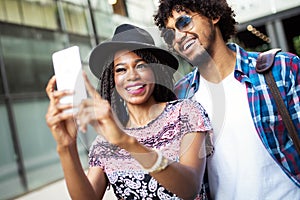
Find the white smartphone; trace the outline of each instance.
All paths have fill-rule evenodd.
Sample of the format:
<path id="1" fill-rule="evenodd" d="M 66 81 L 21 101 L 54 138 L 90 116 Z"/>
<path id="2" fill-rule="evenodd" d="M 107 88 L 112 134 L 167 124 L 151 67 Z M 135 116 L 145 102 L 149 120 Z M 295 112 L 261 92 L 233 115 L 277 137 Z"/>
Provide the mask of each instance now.
<path id="1" fill-rule="evenodd" d="M 82 74 L 82 66 L 80 57 L 79 46 L 73 46 L 68 48 L 58 51 L 52 54 L 52 58 L 57 87 L 58 90 L 74 90 L 74 94 L 69 96 L 64 97 L 61 99 L 61 103 L 71 103 L 74 105 L 74 109 L 67 110 L 67 112 L 71 112 L 76 113 L 77 111 L 76 106 L 80 104 L 83 99 L 87 98 L 87 94 Z"/>

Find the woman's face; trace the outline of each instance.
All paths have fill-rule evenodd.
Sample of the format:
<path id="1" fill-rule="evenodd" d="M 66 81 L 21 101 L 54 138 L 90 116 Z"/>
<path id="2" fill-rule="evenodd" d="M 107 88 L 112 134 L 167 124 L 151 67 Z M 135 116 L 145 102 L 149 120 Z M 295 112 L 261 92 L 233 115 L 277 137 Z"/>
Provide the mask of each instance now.
<path id="1" fill-rule="evenodd" d="M 122 50 L 115 53 L 114 59 L 114 74 L 115 86 L 117 91 L 122 98 L 129 104 L 134 104 L 134 105 L 147 103 L 152 95 L 155 85 L 155 79 L 154 74 L 150 66 L 140 57 L 136 54 L 127 50 Z"/>

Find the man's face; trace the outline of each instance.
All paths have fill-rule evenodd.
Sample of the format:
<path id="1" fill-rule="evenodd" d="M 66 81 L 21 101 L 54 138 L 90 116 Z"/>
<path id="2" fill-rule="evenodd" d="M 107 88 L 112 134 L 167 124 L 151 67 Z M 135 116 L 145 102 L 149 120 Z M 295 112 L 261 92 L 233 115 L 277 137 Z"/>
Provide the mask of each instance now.
<path id="1" fill-rule="evenodd" d="M 183 11 L 179 12 L 173 10 L 172 17 L 168 18 L 166 25 L 167 30 L 172 33 L 168 40 L 176 51 L 181 55 L 187 59 L 194 65 L 198 65 L 197 63 L 203 60 L 203 56 L 211 55 L 213 51 L 212 47 L 215 39 L 215 26 L 214 21 L 207 18 L 198 13 L 192 12 L 187 12 L 189 13 Z"/>

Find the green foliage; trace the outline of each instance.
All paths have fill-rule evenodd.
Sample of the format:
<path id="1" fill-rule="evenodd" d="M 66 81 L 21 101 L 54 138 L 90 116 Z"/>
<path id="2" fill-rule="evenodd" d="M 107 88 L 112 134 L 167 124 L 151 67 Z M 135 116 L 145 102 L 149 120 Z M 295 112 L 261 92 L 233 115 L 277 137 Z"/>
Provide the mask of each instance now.
<path id="1" fill-rule="evenodd" d="M 295 50 L 297 55 L 300 56 L 300 35 L 299 35 L 295 37 L 294 36 L 293 41 Z"/>

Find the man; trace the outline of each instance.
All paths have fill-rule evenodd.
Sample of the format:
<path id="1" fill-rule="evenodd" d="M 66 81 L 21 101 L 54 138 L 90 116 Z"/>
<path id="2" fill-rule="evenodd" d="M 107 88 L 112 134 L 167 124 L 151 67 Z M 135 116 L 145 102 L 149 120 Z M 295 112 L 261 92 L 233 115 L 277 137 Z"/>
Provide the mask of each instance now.
<path id="1" fill-rule="evenodd" d="M 263 75 L 256 73 L 255 68 L 258 53 L 246 51 L 236 44 L 226 44 L 230 38 L 234 35 L 236 22 L 234 18 L 234 13 L 225 0 L 161 0 L 157 13 L 154 17 L 156 23 L 169 47 L 174 49 L 177 53 L 187 59 L 192 65 L 197 66 L 194 70 L 183 78 L 176 84 L 175 91 L 179 98 L 192 98 L 197 100 L 206 108 L 214 128 L 213 140 L 215 147 L 215 152 L 208 160 L 207 166 L 210 195 L 214 199 L 300 199 L 300 157 L 296 150 L 293 142 L 289 136 L 273 99 L 270 95 L 269 90 Z M 299 136 L 300 130 L 300 58 L 290 53 L 281 52 L 276 55 L 272 72 L 294 124 Z"/>

